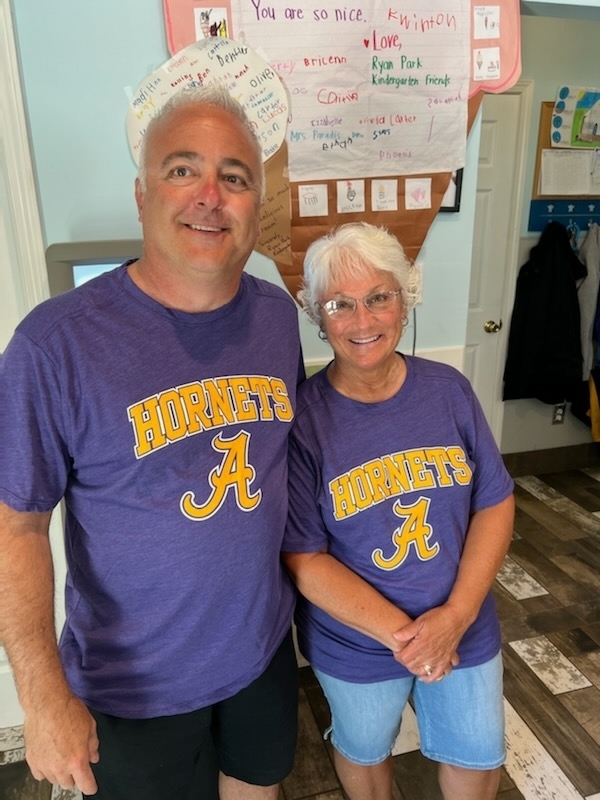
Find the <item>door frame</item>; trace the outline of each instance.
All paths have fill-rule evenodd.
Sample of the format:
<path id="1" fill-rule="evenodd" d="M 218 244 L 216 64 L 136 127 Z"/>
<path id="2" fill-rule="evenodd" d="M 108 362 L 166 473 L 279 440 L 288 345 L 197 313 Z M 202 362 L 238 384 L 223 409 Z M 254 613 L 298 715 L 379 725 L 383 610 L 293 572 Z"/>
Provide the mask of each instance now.
<path id="1" fill-rule="evenodd" d="M 0 285 L 11 289 L 17 300 L 16 318 L 20 319 L 32 308 L 49 295 L 45 263 L 45 252 L 30 149 L 10 4 L 10 0 L 0 0 L 0 160 L 0 177 L 5 176 L 8 201 L 7 219 L 0 218 L 0 236 L 5 237 L 6 249 L 15 254 L 15 259 L 0 258 Z M 3 747 L 9 748 L 20 739 L 19 729 L 15 729 L 13 738 L 4 731 L 22 723 L 22 713 L 17 703 L 13 678 L 4 650 L 0 645 L 0 730 L 4 730 Z M 0 352 L 12 334 L 14 318 L 0 321 Z"/>
<path id="2" fill-rule="evenodd" d="M 49 296 L 45 259 L 45 249 L 35 183 L 21 83 L 10 4 L 10 0 L 0 0 L 0 117 L 3 151 L 0 155 L 5 161 L 5 171 L 13 218 L 12 220 L 17 254 L 17 264 L 12 266 L 11 274 L 13 280 L 20 283 L 23 306 L 19 311 L 22 317 L 38 303 Z"/>
<path id="3" fill-rule="evenodd" d="M 503 373 L 508 343 L 508 334 L 519 263 L 522 216 L 524 205 L 524 191 L 528 144 L 532 123 L 531 117 L 533 105 L 534 84 L 533 80 L 523 79 L 501 94 L 519 95 L 521 101 L 519 112 L 519 127 L 517 139 L 516 156 L 513 175 L 512 204 L 514 211 L 507 231 L 508 253 L 505 277 L 500 305 L 501 315 L 506 335 L 502 337 L 499 348 L 494 381 L 497 391 L 496 399 L 488 422 L 498 446 L 501 446 L 504 411 L 502 396 Z M 480 112 L 483 121 L 483 103 Z"/>

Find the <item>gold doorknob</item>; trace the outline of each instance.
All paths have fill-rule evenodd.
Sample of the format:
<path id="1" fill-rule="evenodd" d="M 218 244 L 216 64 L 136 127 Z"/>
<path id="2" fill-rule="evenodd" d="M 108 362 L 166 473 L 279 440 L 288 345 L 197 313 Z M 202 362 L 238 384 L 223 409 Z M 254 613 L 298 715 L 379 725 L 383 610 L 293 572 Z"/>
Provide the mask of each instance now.
<path id="1" fill-rule="evenodd" d="M 497 323 L 492 320 L 488 320 L 484 325 L 484 330 L 488 333 L 495 333 L 499 332 L 502 328 L 502 319 Z"/>

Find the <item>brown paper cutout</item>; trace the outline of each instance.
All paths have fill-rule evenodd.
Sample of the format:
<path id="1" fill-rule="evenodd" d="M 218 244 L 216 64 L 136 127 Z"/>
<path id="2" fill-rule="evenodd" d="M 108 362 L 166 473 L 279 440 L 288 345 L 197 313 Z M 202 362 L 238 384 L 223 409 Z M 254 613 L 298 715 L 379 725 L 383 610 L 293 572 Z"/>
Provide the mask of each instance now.
<path id="1" fill-rule="evenodd" d="M 327 185 L 330 212 L 327 217 L 300 217 L 298 211 L 298 183 L 288 181 L 287 148 L 285 144 L 265 165 L 266 181 L 266 196 L 261 218 L 261 233 L 255 249 L 274 261 L 288 291 L 295 299 L 302 281 L 304 255 L 309 244 L 335 226 L 352 221 L 365 221 L 385 227 L 398 238 L 411 262 L 416 260 L 430 227 L 438 212 L 452 176 L 451 172 L 404 176 L 398 176 L 398 211 L 391 211 L 350 213 L 338 214 L 336 210 L 336 180 L 310 182 Z M 406 210 L 404 198 L 405 178 L 431 177 L 431 209 Z M 479 93 L 468 100 L 468 119 L 466 136 L 471 127 L 483 98 L 483 94 Z M 365 197 L 370 197 L 371 185 L 378 178 L 365 178 Z"/>

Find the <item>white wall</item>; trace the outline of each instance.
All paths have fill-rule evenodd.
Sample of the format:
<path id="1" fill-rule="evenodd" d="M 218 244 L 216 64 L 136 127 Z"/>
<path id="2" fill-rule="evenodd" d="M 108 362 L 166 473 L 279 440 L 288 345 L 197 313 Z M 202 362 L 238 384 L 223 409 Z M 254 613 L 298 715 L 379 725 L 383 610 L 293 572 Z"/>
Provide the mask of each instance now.
<path id="1" fill-rule="evenodd" d="M 537 16 L 560 17 L 571 19 L 576 18 L 576 19 L 596 21 L 600 19 L 600 6 L 596 0 L 521 0 L 521 9 L 523 14 L 529 14 Z"/>

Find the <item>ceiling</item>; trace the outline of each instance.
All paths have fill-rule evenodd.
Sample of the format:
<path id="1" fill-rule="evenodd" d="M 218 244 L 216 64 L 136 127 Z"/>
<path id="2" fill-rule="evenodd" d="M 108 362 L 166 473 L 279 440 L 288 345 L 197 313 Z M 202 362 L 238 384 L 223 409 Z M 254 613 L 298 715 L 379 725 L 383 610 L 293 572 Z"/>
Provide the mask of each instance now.
<path id="1" fill-rule="evenodd" d="M 576 0 L 576 2 L 556 2 L 553 0 L 521 0 L 521 13 L 525 15 L 555 17 L 586 20 L 600 20 L 600 0 Z"/>

